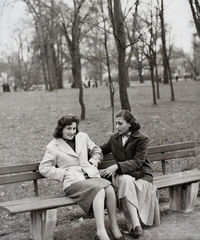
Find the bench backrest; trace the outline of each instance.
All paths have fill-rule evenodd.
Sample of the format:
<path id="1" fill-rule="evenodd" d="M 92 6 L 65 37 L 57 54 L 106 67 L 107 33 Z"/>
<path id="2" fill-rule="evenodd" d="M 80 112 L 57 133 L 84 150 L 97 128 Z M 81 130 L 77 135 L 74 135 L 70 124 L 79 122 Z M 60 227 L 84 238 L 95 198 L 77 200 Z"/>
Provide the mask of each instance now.
<path id="1" fill-rule="evenodd" d="M 166 160 L 181 158 L 194 156 L 196 155 L 195 150 L 195 145 L 193 141 L 188 141 L 190 142 L 176 143 L 177 144 L 162 145 L 154 147 L 149 147 L 148 150 L 148 157 L 151 162 L 156 161 L 161 161 L 162 165 L 162 170 L 163 174 L 166 174 Z M 100 165 L 100 169 L 106 168 L 107 167 L 111 165 L 115 162 L 112 154 L 107 154 L 109 155 L 104 156 L 104 160 L 102 164 Z"/>
<path id="2" fill-rule="evenodd" d="M 40 179 L 45 178 L 39 174 L 38 170 L 39 162 L 35 162 L 37 163 L 27 163 L 16 165 L 10 166 L 0 167 L 0 185 L 4 185 L 5 184 L 21 182 L 33 180 L 34 184 L 34 187 L 35 195 L 38 196 L 38 187 L 37 180 Z M 149 147 L 148 152 L 148 154 L 150 161 L 161 161 L 162 163 L 162 168 L 163 174 L 166 174 L 166 170 L 165 161 L 171 159 L 181 158 L 186 157 L 195 156 L 195 146 L 194 142 L 186 142 L 182 143 L 168 145 L 164 145 L 155 147 Z M 100 166 L 98 167 L 101 169 L 105 168 L 115 163 L 115 161 L 112 154 L 109 154 L 104 156 L 104 160 Z"/>
<path id="3" fill-rule="evenodd" d="M 27 163 L 16 165 L 6 166 L 0 167 L 0 185 L 27 181 L 31 181 L 31 179 L 34 183 L 34 188 L 35 196 L 38 196 L 38 188 L 37 179 L 41 179 L 44 178 L 38 171 L 39 162 L 35 162 L 37 163 Z"/>

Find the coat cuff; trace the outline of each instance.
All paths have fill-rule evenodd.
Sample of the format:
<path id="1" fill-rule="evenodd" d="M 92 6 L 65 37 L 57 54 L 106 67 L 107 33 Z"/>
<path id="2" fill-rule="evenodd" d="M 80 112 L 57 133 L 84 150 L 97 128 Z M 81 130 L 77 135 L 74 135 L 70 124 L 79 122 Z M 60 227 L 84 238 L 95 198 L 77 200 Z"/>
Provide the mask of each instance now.
<path id="1" fill-rule="evenodd" d="M 122 174 L 122 172 L 121 167 L 119 163 L 117 163 L 118 169 L 116 171 L 117 174 Z"/>

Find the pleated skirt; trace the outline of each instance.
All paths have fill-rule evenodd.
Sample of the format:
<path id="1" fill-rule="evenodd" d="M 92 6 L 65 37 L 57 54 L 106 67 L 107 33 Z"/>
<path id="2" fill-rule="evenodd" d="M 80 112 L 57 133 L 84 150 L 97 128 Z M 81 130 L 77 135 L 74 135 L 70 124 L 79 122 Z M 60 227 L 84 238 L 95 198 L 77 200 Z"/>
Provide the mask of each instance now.
<path id="1" fill-rule="evenodd" d="M 111 182 L 105 179 L 101 178 L 92 178 L 80 181 L 79 181 L 75 183 L 70 186 L 65 190 L 66 196 L 67 196 L 74 199 L 81 208 L 88 214 L 92 213 L 93 212 L 92 208 L 92 204 L 95 197 L 98 192 L 103 188 L 105 188 L 112 184 L 111 183 Z"/>
<path id="2" fill-rule="evenodd" d="M 116 193 L 118 201 L 118 206 L 121 210 L 120 201 L 120 199 L 127 198 L 127 200 L 133 204 L 137 209 L 140 220 L 141 221 L 143 225 L 150 226 L 158 226 L 160 223 L 159 199 L 157 188 L 153 184 L 142 179 L 137 179 L 137 180 L 129 175 L 125 174 L 121 175 L 113 175 L 112 180 Z"/>

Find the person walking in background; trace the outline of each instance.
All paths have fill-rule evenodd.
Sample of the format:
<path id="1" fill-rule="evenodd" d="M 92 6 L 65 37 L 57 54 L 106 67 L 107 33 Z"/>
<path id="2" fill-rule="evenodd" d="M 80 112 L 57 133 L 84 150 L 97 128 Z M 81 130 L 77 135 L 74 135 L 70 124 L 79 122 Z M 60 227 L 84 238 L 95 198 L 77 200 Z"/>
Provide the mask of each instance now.
<path id="1" fill-rule="evenodd" d="M 123 212 L 126 219 L 128 231 L 133 238 L 139 238 L 142 234 L 142 224 L 147 226 L 160 225 L 160 216 L 158 198 L 158 192 L 156 188 L 153 184 L 153 178 L 152 171 L 149 159 L 148 161 L 147 151 L 149 139 L 147 135 L 140 131 L 140 125 L 136 120 L 130 111 L 124 110 L 120 110 L 116 115 L 115 121 L 117 132 L 111 135 L 110 139 L 105 143 L 100 146 L 104 155 L 112 152 L 113 156 L 117 163 L 101 171 L 101 176 L 109 179 L 112 175 L 112 182 L 116 190 L 117 200 L 118 198 L 119 207 Z"/>
<path id="2" fill-rule="evenodd" d="M 15 82 L 13 82 L 12 87 L 13 87 L 13 91 L 16 92 L 17 92 L 17 86 Z"/>
<path id="3" fill-rule="evenodd" d="M 105 179 L 101 178 L 97 168 L 99 163 L 102 161 L 102 154 L 101 150 L 89 137 L 86 133 L 79 132 L 78 128 L 79 120 L 75 115 L 65 115 L 58 120 L 58 123 L 53 135 L 54 139 L 47 145 L 44 157 L 39 166 L 39 172 L 45 177 L 57 180 L 63 183 L 63 189 L 67 196 L 74 199 L 87 214 L 93 212 L 95 218 L 97 230 L 95 237 L 95 239 L 104 240 L 110 239 L 105 229 L 104 216 L 104 207 L 106 207 L 108 211 L 112 233 L 117 240 L 124 239 L 120 231 L 117 223 L 116 208 L 116 198 L 113 186 L 112 187 L 111 182 Z"/>

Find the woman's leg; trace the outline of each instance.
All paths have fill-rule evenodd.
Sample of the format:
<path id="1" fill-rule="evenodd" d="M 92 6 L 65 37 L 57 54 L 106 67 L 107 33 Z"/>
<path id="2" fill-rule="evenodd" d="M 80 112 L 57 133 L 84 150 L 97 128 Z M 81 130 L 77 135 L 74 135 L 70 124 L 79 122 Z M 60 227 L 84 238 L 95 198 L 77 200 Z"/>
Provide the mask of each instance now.
<path id="1" fill-rule="evenodd" d="M 130 233 L 130 231 L 133 227 L 131 218 L 129 212 L 129 211 L 126 204 L 125 198 L 121 199 L 120 198 L 120 203 L 122 210 L 123 213 L 125 217 L 127 225 L 127 227 L 129 231 Z"/>
<path id="2" fill-rule="evenodd" d="M 97 235 L 100 239 L 104 240 L 108 240 L 110 239 L 107 234 L 105 227 L 104 218 L 104 208 L 105 196 L 105 192 L 104 188 L 98 192 L 93 201 L 93 210 L 96 223 L 97 231 Z"/>
<path id="3" fill-rule="evenodd" d="M 117 209 L 116 198 L 115 193 L 113 188 L 110 184 L 105 190 L 106 196 L 106 205 L 108 212 L 110 221 L 111 229 L 112 232 L 115 237 L 116 238 L 120 238 L 122 235 L 118 226 L 117 220 L 116 207 Z"/>
<path id="4" fill-rule="evenodd" d="M 123 198 L 125 199 L 121 199 L 122 206 L 122 210 L 127 220 L 127 226 L 130 231 L 130 220 L 132 224 L 132 228 L 135 229 L 136 226 L 141 226 L 137 211 L 136 207 L 130 202 L 126 199 L 128 198 Z"/>

